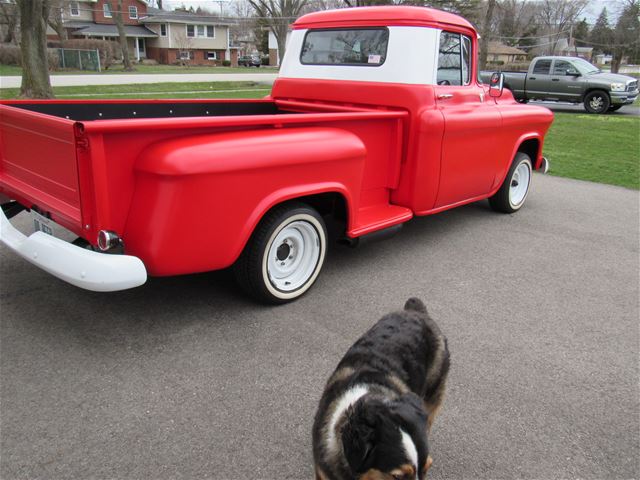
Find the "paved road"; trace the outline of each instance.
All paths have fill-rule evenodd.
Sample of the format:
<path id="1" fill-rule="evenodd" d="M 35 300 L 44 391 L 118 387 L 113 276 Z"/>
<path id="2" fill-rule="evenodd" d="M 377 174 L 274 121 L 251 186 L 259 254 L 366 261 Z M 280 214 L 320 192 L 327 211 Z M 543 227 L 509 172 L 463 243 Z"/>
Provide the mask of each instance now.
<path id="1" fill-rule="evenodd" d="M 251 81 L 272 84 L 278 73 L 248 73 L 246 74 L 135 74 L 75 75 L 54 75 L 50 77 L 52 86 L 113 85 L 154 83 L 177 82 L 214 82 L 237 81 Z M 1 76 L 0 81 L 0 88 L 19 88 L 21 83 L 21 76 Z"/>
<path id="2" fill-rule="evenodd" d="M 310 440 L 312 417 L 324 382 L 345 349 L 383 313 L 400 307 L 410 295 L 422 297 L 448 337 L 453 360 L 444 411 L 431 432 L 434 461 L 431 478 L 566 478 L 607 479 L 640 477 L 639 388 L 639 196 L 638 191 L 537 175 L 526 207 L 514 216 L 494 214 L 484 202 L 410 222 L 397 237 L 356 249 L 332 249 L 326 268 L 311 292 L 296 303 L 280 307 L 263 307 L 247 301 L 231 283 L 227 272 L 152 280 L 136 290 L 110 294 L 87 293 L 54 279 L 0 248 L 1 300 L 1 478 L 107 478 L 312 479 Z"/>
<path id="3" fill-rule="evenodd" d="M 567 103 L 547 102 L 531 102 L 531 104 L 544 106 L 555 112 L 588 114 L 587 113 L 582 105 L 576 105 Z M 618 110 L 619 111 L 608 113 L 610 115 L 640 116 L 640 106 L 634 105 L 627 105 Z"/>

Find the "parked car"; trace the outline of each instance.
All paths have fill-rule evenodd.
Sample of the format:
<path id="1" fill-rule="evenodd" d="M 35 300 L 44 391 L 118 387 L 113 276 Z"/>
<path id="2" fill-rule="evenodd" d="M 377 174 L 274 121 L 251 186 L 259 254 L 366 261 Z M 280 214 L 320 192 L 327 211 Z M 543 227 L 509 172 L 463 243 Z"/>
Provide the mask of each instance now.
<path id="1" fill-rule="evenodd" d="M 639 94 L 637 79 L 629 76 L 604 72 L 584 59 L 574 57 L 544 56 L 534 58 L 529 67 L 528 72 L 505 72 L 504 87 L 510 90 L 518 101 L 525 102 L 532 100 L 554 101 L 576 103 L 583 103 L 588 113 L 605 113 L 618 110 L 625 105 L 632 104 Z M 484 82 L 488 82 L 492 72 L 481 72 L 481 78 Z"/>
<path id="2" fill-rule="evenodd" d="M 554 117 L 545 107 L 519 105 L 508 90 L 503 91 L 499 73 L 490 86 L 478 83 L 476 56 L 479 35 L 470 23 L 457 15 L 423 7 L 393 6 L 334 10 L 309 14 L 295 21 L 281 70 L 269 98 L 245 100 L 0 100 L 0 193 L 11 199 L 0 211 L 0 240 L 17 254 L 50 273 L 81 288 L 99 291 L 121 290 L 143 284 L 148 276 L 166 276 L 233 268 L 237 281 L 248 293 L 265 302 L 284 303 L 300 297 L 314 284 L 323 266 L 330 237 L 353 245 L 363 238 L 396 232 L 408 220 L 486 199 L 494 210 L 511 214 L 523 208 L 535 170 L 547 171 L 548 163 L 542 154 L 544 137 Z M 12 226 L 9 218 L 24 208 L 29 209 L 37 231 L 27 236 Z M 54 236 L 60 225 L 79 237 L 74 245 Z M 417 45 L 423 46 L 418 61 L 406 62 L 406 53 Z"/>
<path id="3" fill-rule="evenodd" d="M 260 67 L 261 65 L 261 60 L 259 56 L 256 56 L 249 55 L 245 56 L 240 56 L 238 60 L 238 66 L 253 67 L 251 66 Z"/>

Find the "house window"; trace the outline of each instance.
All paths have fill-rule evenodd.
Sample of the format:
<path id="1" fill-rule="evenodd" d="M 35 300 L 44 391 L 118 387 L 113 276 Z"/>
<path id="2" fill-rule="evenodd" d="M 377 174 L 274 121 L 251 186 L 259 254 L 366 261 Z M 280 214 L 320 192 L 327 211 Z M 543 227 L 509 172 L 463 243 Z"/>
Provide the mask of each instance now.
<path id="1" fill-rule="evenodd" d="M 165 24 L 160 24 L 160 34 L 162 37 L 166 37 L 167 35 L 167 25 Z"/>
<path id="2" fill-rule="evenodd" d="M 137 6 L 130 6 L 128 7 L 129 13 L 129 18 L 132 19 L 137 19 L 138 17 L 138 13 Z"/>
<path id="3" fill-rule="evenodd" d="M 208 51 L 204 54 L 206 55 L 206 59 L 210 61 L 214 61 L 217 60 L 217 52 L 213 51 Z"/>
<path id="4" fill-rule="evenodd" d="M 112 18 L 111 5 L 108 3 L 104 3 L 103 6 L 103 16 L 106 18 Z"/>
<path id="5" fill-rule="evenodd" d="M 182 50 L 178 52 L 178 58 L 181 60 L 188 60 L 193 59 L 193 53 L 192 51 Z"/>
<path id="6" fill-rule="evenodd" d="M 210 25 L 186 25 L 187 37 L 193 38 L 197 37 L 204 38 L 215 38 L 215 30 L 214 26 Z"/>
<path id="7" fill-rule="evenodd" d="M 71 2 L 70 5 L 70 15 L 75 17 L 80 15 L 79 8 L 79 3 L 77 2 Z"/>

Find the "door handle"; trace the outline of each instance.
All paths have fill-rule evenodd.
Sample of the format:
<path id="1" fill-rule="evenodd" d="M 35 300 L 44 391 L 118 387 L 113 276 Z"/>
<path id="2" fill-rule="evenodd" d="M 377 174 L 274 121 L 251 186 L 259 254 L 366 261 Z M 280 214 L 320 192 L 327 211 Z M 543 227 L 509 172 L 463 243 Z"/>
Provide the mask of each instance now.
<path id="1" fill-rule="evenodd" d="M 529 80 L 536 80 L 536 77 L 530 77 Z"/>
<path id="2" fill-rule="evenodd" d="M 453 97 L 453 94 L 440 94 L 436 96 L 438 97 L 437 98 L 441 100 L 449 99 Z"/>
<path id="3" fill-rule="evenodd" d="M 552 81 L 557 82 L 561 81 L 560 80 L 556 78 L 555 78 L 553 79 L 552 80 Z"/>

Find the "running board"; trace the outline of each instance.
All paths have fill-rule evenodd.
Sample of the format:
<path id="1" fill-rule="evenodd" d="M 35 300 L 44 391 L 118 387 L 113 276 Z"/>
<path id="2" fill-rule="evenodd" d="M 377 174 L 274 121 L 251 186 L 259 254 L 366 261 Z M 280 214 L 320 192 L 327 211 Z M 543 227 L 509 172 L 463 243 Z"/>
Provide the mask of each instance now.
<path id="1" fill-rule="evenodd" d="M 395 225 L 401 224 L 409 220 L 413 217 L 413 213 L 409 208 L 392 205 L 385 204 L 366 207 L 359 210 L 357 216 L 357 223 L 352 229 L 347 232 L 347 237 L 355 238 L 372 233 L 376 231 L 386 229 Z"/>

